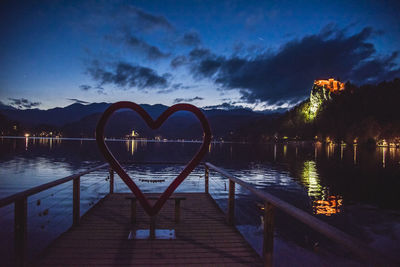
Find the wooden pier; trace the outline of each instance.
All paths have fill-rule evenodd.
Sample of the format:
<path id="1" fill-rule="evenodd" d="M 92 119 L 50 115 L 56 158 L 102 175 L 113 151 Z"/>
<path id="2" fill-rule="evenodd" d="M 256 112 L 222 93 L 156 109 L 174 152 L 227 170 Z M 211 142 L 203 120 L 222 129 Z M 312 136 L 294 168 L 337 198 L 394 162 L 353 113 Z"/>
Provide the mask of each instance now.
<path id="1" fill-rule="evenodd" d="M 110 194 L 81 218 L 79 225 L 72 228 L 53 242 L 49 248 L 44 251 L 36 265 L 41 266 L 68 266 L 77 265 L 81 266 L 118 265 L 151 266 L 262 266 L 262 259 L 247 243 L 236 229 L 226 223 L 226 218 L 211 197 L 205 193 L 186 193 L 174 195 L 187 198 L 180 204 L 180 223 L 175 222 L 174 200 L 168 201 L 156 218 L 156 229 L 175 229 L 175 239 L 128 239 L 137 229 L 149 229 L 150 220 L 138 204 L 136 222 L 131 224 L 131 201 L 127 198 L 133 194 Z"/>

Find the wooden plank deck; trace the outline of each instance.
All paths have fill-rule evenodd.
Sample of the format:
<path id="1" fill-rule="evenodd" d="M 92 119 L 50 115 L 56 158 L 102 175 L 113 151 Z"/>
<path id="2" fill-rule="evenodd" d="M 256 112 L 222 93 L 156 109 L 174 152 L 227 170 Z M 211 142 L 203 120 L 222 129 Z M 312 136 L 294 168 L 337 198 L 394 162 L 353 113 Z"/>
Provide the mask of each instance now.
<path id="1" fill-rule="evenodd" d="M 157 217 L 156 229 L 175 229 L 176 239 L 170 240 L 140 240 L 136 239 L 128 240 L 129 231 L 140 229 L 148 229 L 150 220 L 138 203 L 137 208 L 137 222 L 134 226 L 130 224 L 130 201 L 126 198 L 132 194 L 111 194 L 101 201 L 82 217 L 80 225 L 69 230 L 53 242 L 42 254 L 39 260 L 33 265 L 42 266 L 74 266 L 125 265 L 144 266 L 262 266 L 262 261 L 258 254 L 253 250 L 235 228 L 226 224 L 224 215 L 210 196 L 204 193 L 177 193 L 176 196 L 182 196 L 187 198 L 181 202 L 181 223 L 175 224 L 174 220 L 174 201 L 168 201 Z"/>

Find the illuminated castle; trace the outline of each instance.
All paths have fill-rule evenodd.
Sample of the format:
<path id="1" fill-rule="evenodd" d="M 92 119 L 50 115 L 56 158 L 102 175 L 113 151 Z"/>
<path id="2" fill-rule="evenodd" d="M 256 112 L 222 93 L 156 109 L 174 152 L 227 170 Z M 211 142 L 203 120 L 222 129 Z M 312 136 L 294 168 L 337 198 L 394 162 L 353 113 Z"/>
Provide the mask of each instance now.
<path id="1" fill-rule="evenodd" d="M 321 87 L 324 87 L 325 89 L 329 89 L 329 91 L 335 93 L 341 91 L 345 89 L 345 84 L 332 78 L 331 78 L 327 80 L 316 80 L 314 81 L 314 85 Z"/>
<path id="2" fill-rule="evenodd" d="M 317 114 L 319 108 L 324 101 L 331 100 L 333 94 L 337 94 L 345 90 L 345 84 L 332 78 L 326 80 L 315 80 L 310 96 L 310 102 L 308 118 L 309 120 L 313 120 Z"/>

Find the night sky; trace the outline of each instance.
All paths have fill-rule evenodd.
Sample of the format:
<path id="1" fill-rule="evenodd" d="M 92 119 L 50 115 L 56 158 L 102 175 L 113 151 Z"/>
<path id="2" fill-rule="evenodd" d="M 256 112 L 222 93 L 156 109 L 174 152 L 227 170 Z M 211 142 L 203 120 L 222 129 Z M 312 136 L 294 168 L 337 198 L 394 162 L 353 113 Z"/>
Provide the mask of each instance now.
<path id="1" fill-rule="evenodd" d="M 258 110 L 277 110 L 289 108 L 307 97 L 315 79 L 332 77 L 358 84 L 375 83 L 400 77 L 400 1 L 164 1 L 7 1 L 0 2 L 0 102 L 20 108 L 37 108 L 44 109 L 69 105 L 73 103 L 110 102 L 125 100 L 141 103 L 170 105 L 181 102 L 189 102 L 202 107 L 222 107 L 243 106 Z"/>

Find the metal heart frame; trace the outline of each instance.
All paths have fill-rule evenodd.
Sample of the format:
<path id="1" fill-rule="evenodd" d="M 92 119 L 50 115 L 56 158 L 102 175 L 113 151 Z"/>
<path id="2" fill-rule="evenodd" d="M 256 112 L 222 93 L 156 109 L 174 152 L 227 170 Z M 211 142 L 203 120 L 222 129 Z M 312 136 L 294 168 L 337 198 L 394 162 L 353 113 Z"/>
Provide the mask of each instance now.
<path id="1" fill-rule="evenodd" d="M 109 163 L 111 167 L 120 177 L 130 189 L 139 201 L 143 208 L 149 216 L 153 216 L 157 214 L 171 195 L 176 189 L 200 162 L 201 160 L 207 152 L 211 141 L 211 130 L 207 119 L 200 109 L 193 105 L 189 104 L 177 104 L 170 107 L 166 110 L 154 121 L 150 116 L 142 107 L 135 103 L 127 101 L 121 101 L 113 104 L 106 109 L 102 115 L 96 127 L 96 141 L 99 148 L 104 157 Z M 111 115 L 116 111 L 125 108 L 130 109 L 138 113 L 150 128 L 154 130 L 159 128 L 172 114 L 178 111 L 188 111 L 192 113 L 197 117 L 201 124 L 203 129 L 203 142 L 199 150 L 182 171 L 173 181 L 162 194 L 153 207 L 140 189 L 125 171 L 111 152 L 105 142 L 104 137 L 104 129 L 107 122 Z"/>

